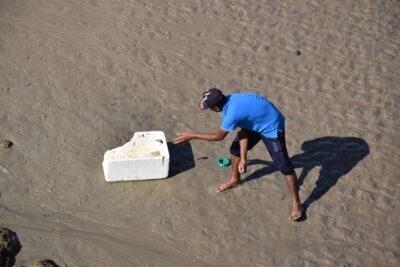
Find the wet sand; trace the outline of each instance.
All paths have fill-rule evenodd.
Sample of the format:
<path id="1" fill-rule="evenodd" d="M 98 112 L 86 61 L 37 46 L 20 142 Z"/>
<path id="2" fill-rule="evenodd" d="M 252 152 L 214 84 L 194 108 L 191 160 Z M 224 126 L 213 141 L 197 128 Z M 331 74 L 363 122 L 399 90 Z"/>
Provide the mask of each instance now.
<path id="1" fill-rule="evenodd" d="M 0 138 L 12 141 L 13 147 L 0 148 L 0 225 L 16 232 L 22 246 L 15 264 L 26 264 L 37 258 L 49 258 L 61 266 L 394 266 L 400 265 L 399 216 L 399 133 L 400 5 L 398 1 L 197 1 L 155 1 L 101 0 L 75 1 L 5 0 L 0 2 Z M 287 144 L 300 181 L 300 196 L 307 206 L 304 220 L 297 223 L 289 222 L 290 197 L 282 175 L 274 169 L 261 144 L 249 153 L 250 164 L 242 186 L 221 194 L 214 193 L 213 186 L 229 177 L 230 170 L 216 167 L 215 159 L 227 155 L 233 133 L 221 142 L 192 141 L 189 145 L 179 146 L 169 144 L 172 159 L 169 179 L 135 182 L 105 183 L 101 164 L 104 152 L 128 142 L 136 131 L 163 130 L 170 142 L 179 131 L 214 132 L 222 119 L 213 112 L 199 112 L 197 106 L 200 94 L 209 87 L 218 87 L 226 93 L 253 92 L 267 96 L 285 115 Z"/>

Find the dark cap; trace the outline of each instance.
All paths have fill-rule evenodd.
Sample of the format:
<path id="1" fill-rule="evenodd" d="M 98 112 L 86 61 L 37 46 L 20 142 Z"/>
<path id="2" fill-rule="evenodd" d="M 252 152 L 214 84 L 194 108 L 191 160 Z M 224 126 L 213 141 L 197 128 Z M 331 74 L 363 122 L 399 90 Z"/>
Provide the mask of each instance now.
<path id="1" fill-rule="evenodd" d="M 226 98 L 219 89 L 215 88 L 211 88 L 213 89 L 209 89 L 202 94 L 202 96 L 203 98 L 199 104 L 199 107 L 201 111 L 217 106 L 223 106 L 221 105 L 225 104 Z"/>

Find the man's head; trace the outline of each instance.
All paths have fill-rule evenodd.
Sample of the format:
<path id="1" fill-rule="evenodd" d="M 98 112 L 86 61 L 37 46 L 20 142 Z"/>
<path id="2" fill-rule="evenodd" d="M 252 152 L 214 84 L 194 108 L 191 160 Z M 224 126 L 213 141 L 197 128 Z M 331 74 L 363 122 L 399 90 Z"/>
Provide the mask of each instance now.
<path id="1" fill-rule="evenodd" d="M 215 88 L 211 88 L 213 89 L 209 89 L 202 94 L 203 98 L 199 104 L 199 108 L 203 111 L 209 108 L 213 111 L 217 112 L 221 111 L 226 102 L 226 98 L 219 89 Z"/>

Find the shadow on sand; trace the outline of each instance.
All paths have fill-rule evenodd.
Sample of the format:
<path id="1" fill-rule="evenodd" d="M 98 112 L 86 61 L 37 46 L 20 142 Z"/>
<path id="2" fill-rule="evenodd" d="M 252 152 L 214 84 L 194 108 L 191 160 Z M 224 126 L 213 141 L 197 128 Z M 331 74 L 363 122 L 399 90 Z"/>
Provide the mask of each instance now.
<path id="1" fill-rule="evenodd" d="M 369 154 L 369 146 L 363 139 L 352 137 L 331 137 L 327 136 L 304 142 L 301 147 L 304 153 L 293 156 L 291 160 L 296 168 L 302 168 L 302 171 L 298 178 L 298 186 L 300 188 L 308 174 L 314 167 L 321 166 L 319 176 L 316 182 L 316 186 L 307 198 L 303 203 L 303 215 L 300 221 L 307 219 L 306 212 L 307 208 L 314 202 L 321 198 L 325 194 L 333 187 L 342 176 L 350 172 L 363 158 Z M 272 162 L 261 160 L 251 160 L 247 165 L 264 164 L 268 166 L 256 171 L 242 181 L 245 182 L 270 174 L 277 170 Z"/>
<path id="2" fill-rule="evenodd" d="M 178 174 L 186 171 L 195 167 L 195 163 L 192 148 L 190 143 L 180 144 L 174 144 L 171 142 L 167 143 L 170 155 L 169 178 L 170 178 Z"/>

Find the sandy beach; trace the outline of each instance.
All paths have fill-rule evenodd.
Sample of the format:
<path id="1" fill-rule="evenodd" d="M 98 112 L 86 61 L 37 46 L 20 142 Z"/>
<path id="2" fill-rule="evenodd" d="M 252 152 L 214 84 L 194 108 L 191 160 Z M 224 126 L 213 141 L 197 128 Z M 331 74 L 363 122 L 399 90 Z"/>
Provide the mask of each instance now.
<path id="1" fill-rule="evenodd" d="M 0 149 L 0 226 L 16 232 L 22 247 L 16 258 L 16 266 L 26 265 L 39 258 L 51 259 L 60 266 L 216 266 L 400 266 L 400 177 L 397 172 L 399 164 L 400 60 L 400 2 L 392 0 L 329 1 L 313 0 L 308 1 L 148 0 L 63 0 L 1 0 L 0 5 L 0 139 L 10 140 L 13 146 Z M 287 147 L 299 177 L 300 197 L 307 207 L 301 222 L 288 222 L 291 205 L 290 196 L 283 177 L 274 167 L 261 143 L 249 153 L 249 166 L 241 187 L 222 193 L 215 193 L 214 186 L 230 177 L 230 170 L 217 167 L 214 161 L 219 157 L 227 157 L 234 132 L 221 142 L 192 141 L 184 146 L 170 143 L 180 131 L 215 132 L 222 118 L 214 112 L 200 112 L 197 107 L 202 91 L 212 87 L 220 88 L 224 93 L 248 92 L 261 94 L 271 100 L 285 115 Z M 165 131 L 171 155 L 170 174 L 167 179 L 110 183 L 105 182 L 102 166 L 104 152 L 128 142 L 136 131 Z"/>

